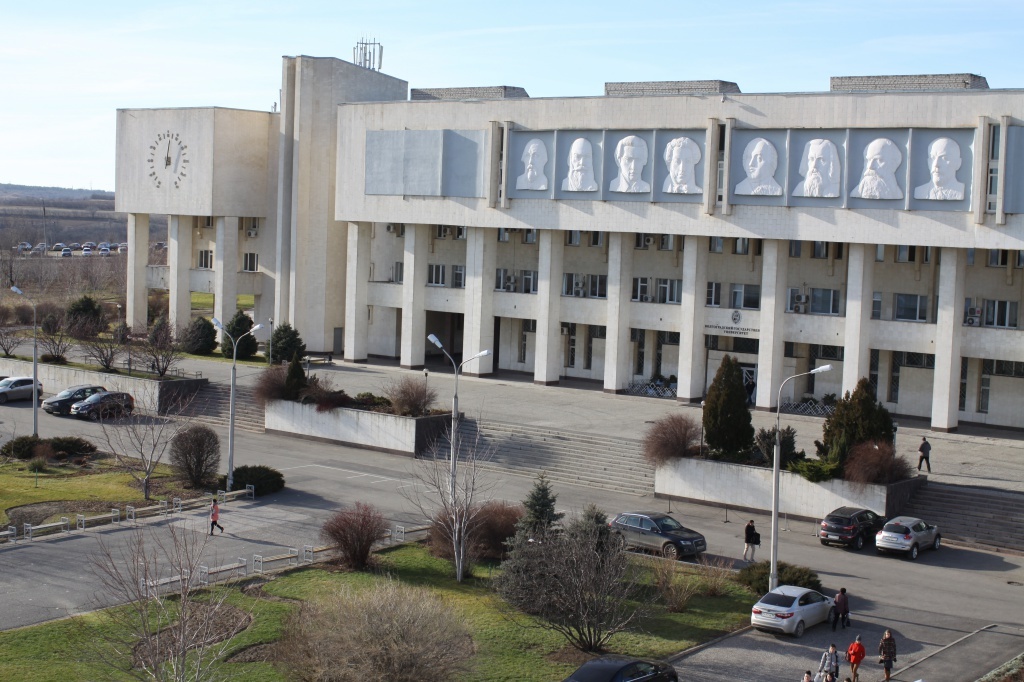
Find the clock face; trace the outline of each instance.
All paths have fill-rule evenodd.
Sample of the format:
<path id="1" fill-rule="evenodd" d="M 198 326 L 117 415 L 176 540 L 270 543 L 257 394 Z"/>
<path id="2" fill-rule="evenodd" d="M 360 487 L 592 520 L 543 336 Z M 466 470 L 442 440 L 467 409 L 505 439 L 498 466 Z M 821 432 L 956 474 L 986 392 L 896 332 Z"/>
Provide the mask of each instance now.
<path id="1" fill-rule="evenodd" d="M 172 187 L 180 188 L 188 176 L 190 171 L 189 167 L 190 161 L 188 154 L 188 148 L 179 133 L 168 130 L 158 134 L 153 143 L 149 145 L 146 154 L 146 160 L 149 170 L 148 176 L 156 188 Z"/>

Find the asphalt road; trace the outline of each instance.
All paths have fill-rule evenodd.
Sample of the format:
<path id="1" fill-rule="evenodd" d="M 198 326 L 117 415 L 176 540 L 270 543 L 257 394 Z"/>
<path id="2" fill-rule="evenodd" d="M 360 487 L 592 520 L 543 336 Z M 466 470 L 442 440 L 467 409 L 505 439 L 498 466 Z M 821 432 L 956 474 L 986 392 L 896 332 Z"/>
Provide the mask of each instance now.
<path id="1" fill-rule="evenodd" d="M 894 680 L 971 680 L 1023 651 L 1024 558 L 950 546 L 922 554 L 918 561 L 819 546 L 811 523 L 793 521 L 780 536 L 780 560 L 815 568 L 830 594 L 845 586 L 851 595 L 853 629 L 833 634 L 828 626 L 815 626 L 800 640 L 752 631 L 741 633 L 684 659 L 677 664 L 687 680 L 795 680 L 808 668 L 816 669 L 821 653 L 832 640 L 843 650 L 855 634 L 861 633 L 870 654 L 884 629 L 892 628 L 900 643 L 900 667 L 913 666 Z M 284 471 L 288 487 L 277 495 L 226 505 L 221 520 L 228 532 L 211 538 L 205 552 L 211 566 L 256 554 L 273 555 L 304 544 L 318 544 L 317 531 L 323 519 L 342 505 L 364 500 L 374 504 L 394 523 L 412 527 L 425 520 L 407 498 L 417 484 L 413 472 L 422 463 L 403 457 L 278 436 L 237 431 L 235 464 L 268 464 Z M 118 545 L 129 535 L 125 529 L 105 528 L 53 539 L 0 547 L 0 630 L 92 609 L 104 603 L 88 568 L 98 549 L 97 538 Z M 706 534 L 710 554 L 739 559 L 745 518 L 718 508 L 672 503 L 671 510 L 682 522 Z M 559 508 L 571 512 L 593 501 L 610 513 L 627 509 L 668 509 L 667 501 L 557 484 Z M 489 497 L 514 501 L 523 500 L 533 480 L 504 473 L 485 473 Z M 101 440 L 98 425 L 40 414 L 40 435 L 81 434 Z M 31 433 L 31 407 L 25 403 L 0 407 L 0 429 L 20 434 Z M 174 521 L 205 534 L 205 514 L 199 510 Z M 764 541 L 758 559 L 766 559 L 770 541 L 768 517 L 753 515 Z M 880 678 L 880 668 L 870 656 L 861 680 Z M 955 642 L 990 623 L 1001 626 Z M 169 520 L 149 522 L 154 527 Z"/>

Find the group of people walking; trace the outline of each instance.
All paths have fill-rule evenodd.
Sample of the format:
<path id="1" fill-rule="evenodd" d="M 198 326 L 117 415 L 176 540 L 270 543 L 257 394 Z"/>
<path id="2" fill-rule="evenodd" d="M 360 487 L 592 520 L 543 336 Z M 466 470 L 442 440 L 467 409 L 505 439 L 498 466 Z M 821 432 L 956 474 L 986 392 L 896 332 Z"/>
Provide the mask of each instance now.
<path id="1" fill-rule="evenodd" d="M 804 673 L 802 682 L 839 682 L 841 660 L 836 644 L 832 643 L 822 656 L 816 676 L 809 670 Z M 858 682 L 860 668 L 867 655 L 861 636 L 857 635 L 845 652 L 845 661 L 850 665 L 850 675 L 844 678 L 842 682 Z M 891 671 L 897 659 L 896 641 L 892 634 L 891 630 L 886 630 L 878 646 L 878 659 L 883 668 L 886 682 L 890 681 Z"/>

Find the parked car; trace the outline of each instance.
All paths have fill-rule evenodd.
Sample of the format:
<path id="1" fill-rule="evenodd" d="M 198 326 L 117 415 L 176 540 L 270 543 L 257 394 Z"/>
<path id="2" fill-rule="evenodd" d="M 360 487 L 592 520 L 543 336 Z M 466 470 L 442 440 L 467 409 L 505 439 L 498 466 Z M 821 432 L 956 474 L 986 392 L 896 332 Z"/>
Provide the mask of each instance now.
<path id="1" fill-rule="evenodd" d="M 73 251 L 78 251 L 82 249 L 82 245 L 80 243 L 74 242 L 68 245 L 72 250 Z"/>
<path id="2" fill-rule="evenodd" d="M 102 392 L 94 394 L 85 400 L 73 404 L 71 408 L 71 415 L 81 418 L 86 418 L 96 421 L 103 419 L 116 418 L 131 415 L 134 409 L 134 399 L 130 394 L 122 392 Z"/>
<path id="3" fill-rule="evenodd" d="M 64 258 L 68 258 L 72 257 L 73 253 L 71 248 L 66 247 L 61 250 L 60 257 Z"/>
<path id="4" fill-rule="evenodd" d="M 53 245 L 50 249 L 52 251 L 60 252 L 61 251 L 67 246 L 63 243 L 58 242 Z"/>
<path id="5" fill-rule="evenodd" d="M 82 253 L 83 256 L 91 256 L 92 254 L 92 248 L 88 246 L 83 246 Z"/>
<path id="6" fill-rule="evenodd" d="M 618 655 L 605 655 L 587 661 L 563 682 L 677 682 L 679 678 L 673 667 L 669 664 L 661 661 L 642 659 Z"/>
<path id="7" fill-rule="evenodd" d="M 111 254 L 110 249 L 107 247 L 100 247 L 98 251 L 98 255 L 100 256 L 104 256 L 109 257 Z"/>
<path id="8" fill-rule="evenodd" d="M 24 242 L 19 243 L 17 247 L 16 247 L 19 252 L 25 250 L 30 250 L 34 247 L 31 243 L 22 241 Z"/>
<path id="9" fill-rule="evenodd" d="M 806 628 L 830 619 L 834 605 L 834 600 L 812 589 L 795 586 L 780 586 L 766 594 L 752 607 L 750 624 L 757 629 L 780 632 L 793 635 L 798 638 L 802 636 Z"/>
<path id="10" fill-rule="evenodd" d="M 701 534 L 685 527 L 668 514 L 657 512 L 622 512 L 609 522 L 609 527 L 625 547 L 632 547 L 659 552 L 667 558 L 673 559 L 687 555 L 697 556 L 707 549 L 706 538 Z"/>
<path id="11" fill-rule="evenodd" d="M 822 520 L 819 532 L 819 538 L 822 545 L 839 544 L 852 547 L 857 550 L 861 550 L 865 544 L 874 541 L 877 532 L 883 528 L 885 522 L 884 518 L 870 510 L 853 507 L 841 507 L 831 512 Z"/>
<path id="12" fill-rule="evenodd" d="M 42 403 L 42 407 L 48 414 L 66 415 L 70 415 L 73 404 L 84 400 L 97 393 L 106 392 L 105 387 L 96 385 L 80 385 L 67 388 L 56 395 L 46 399 Z"/>
<path id="13" fill-rule="evenodd" d="M 105 248 L 109 248 L 110 246 L 109 242 L 103 241 L 97 245 L 100 249 Z"/>
<path id="14" fill-rule="evenodd" d="M 128 246 L 124 244 L 117 246 L 117 252 L 120 254 L 127 254 L 128 252 Z"/>
<path id="15" fill-rule="evenodd" d="M 84 248 L 88 247 L 89 248 L 94 248 L 96 247 L 96 243 L 91 241 L 87 241 L 82 244 L 83 249 Z"/>
<path id="16" fill-rule="evenodd" d="M 941 545 L 941 535 L 936 525 L 930 525 L 917 518 L 905 516 L 901 516 L 890 519 L 876 535 L 876 549 L 878 553 L 893 552 L 900 552 L 905 554 L 909 559 L 914 560 L 918 557 L 919 551 L 926 548 L 939 549 Z"/>
<path id="17" fill-rule="evenodd" d="M 8 377 L 0 381 L 0 404 L 4 404 L 9 401 L 25 399 L 31 400 L 33 396 L 33 381 L 32 377 Z M 41 397 L 43 389 L 41 382 L 37 384 L 37 395 Z"/>

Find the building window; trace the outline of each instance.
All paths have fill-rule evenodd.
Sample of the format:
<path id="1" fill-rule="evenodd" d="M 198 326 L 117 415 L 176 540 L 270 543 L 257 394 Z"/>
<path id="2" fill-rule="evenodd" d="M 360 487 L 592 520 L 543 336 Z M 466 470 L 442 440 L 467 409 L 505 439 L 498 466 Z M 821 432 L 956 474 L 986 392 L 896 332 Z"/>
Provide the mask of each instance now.
<path id="1" fill-rule="evenodd" d="M 632 283 L 632 301 L 651 302 L 653 298 L 650 293 L 650 282 L 649 278 L 643 277 L 634 277 Z"/>
<path id="2" fill-rule="evenodd" d="M 577 230 L 572 230 L 565 233 L 565 244 L 569 246 L 579 246 L 581 241 L 581 231 Z"/>
<path id="3" fill-rule="evenodd" d="M 975 262 L 975 248 L 970 248 L 966 250 L 966 266 L 973 266 Z"/>
<path id="4" fill-rule="evenodd" d="M 928 297 L 919 295 L 909 294 L 895 294 L 895 305 L 894 320 L 907 321 L 923 322 L 927 321 L 927 309 Z"/>
<path id="5" fill-rule="evenodd" d="M 455 229 L 454 238 L 457 240 L 467 240 L 467 227 L 463 226 L 459 226 L 454 228 Z"/>
<path id="6" fill-rule="evenodd" d="M 755 356 L 759 351 L 759 340 L 757 339 L 740 337 L 732 337 L 732 351 L 736 353 L 754 354 Z"/>
<path id="7" fill-rule="evenodd" d="M 524 244 L 535 244 L 537 240 L 537 229 L 526 229 L 523 233 L 523 238 L 522 240 Z"/>
<path id="8" fill-rule="evenodd" d="M 588 293 L 589 297 L 596 298 L 607 298 L 607 275 L 599 274 L 601 275 L 589 275 L 588 280 L 589 289 Z"/>
<path id="9" fill-rule="evenodd" d="M 800 258 L 802 251 L 802 241 L 798 240 L 789 240 L 789 256 L 793 258 Z"/>
<path id="10" fill-rule="evenodd" d="M 987 375 L 983 374 L 980 379 L 977 411 L 980 413 L 988 413 L 989 409 L 990 385 L 991 378 Z"/>
<path id="11" fill-rule="evenodd" d="M 451 288 L 465 288 L 465 265 L 452 265 L 452 275 Z"/>
<path id="12" fill-rule="evenodd" d="M 1024 362 L 1019 362 L 987 359 L 982 361 L 982 375 L 994 375 L 1018 378 L 1024 378 Z"/>
<path id="13" fill-rule="evenodd" d="M 732 284 L 730 294 L 730 308 L 755 309 L 759 309 L 760 299 L 760 286 L 749 284 Z"/>
<path id="14" fill-rule="evenodd" d="M 869 355 L 869 374 L 868 378 L 872 397 L 877 400 L 878 386 L 878 378 L 880 359 L 880 351 L 877 349 L 871 349 Z"/>
<path id="15" fill-rule="evenodd" d="M 818 241 L 813 242 L 812 258 L 819 259 L 828 259 L 828 242 Z"/>
<path id="16" fill-rule="evenodd" d="M 988 266 L 993 267 L 1006 267 L 1009 261 L 1009 250 L 1000 250 L 990 249 L 988 252 Z"/>
<path id="17" fill-rule="evenodd" d="M 514 290 L 509 288 L 510 286 L 514 286 L 514 278 L 510 276 L 510 271 L 505 268 L 497 268 L 496 270 L 495 285 L 494 286 L 495 290 Z"/>
<path id="18" fill-rule="evenodd" d="M 441 225 L 435 225 L 435 239 L 445 239 L 449 234 L 451 228 L 447 226 Z"/>
<path id="19" fill-rule="evenodd" d="M 536 319 L 527 319 L 522 321 L 523 331 L 529 333 L 536 333 Z"/>
<path id="20" fill-rule="evenodd" d="M 509 228 L 498 228 L 497 237 L 498 242 L 509 242 Z"/>
<path id="21" fill-rule="evenodd" d="M 528 327 L 531 320 L 521 320 L 520 340 L 518 346 L 518 363 L 525 363 L 527 358 L 528 339 L 527 335 L 529 331 Z"/>
<path id="22" fill-rule="evenodd" d="M 243 272 L 258 272 L 258 253 L 243 253 Z"/>
<path id="23" fill-rule="evenodd" d="M 902 361 L 902 353 L 893 350 L 890 354 L 890 375 L 888 397 L 888 401 L 892 403 L 898 403 L 900 382 L 900 369 Z"/>
<path id="24" fill-rule="evenodd" d="M 721 304 L 721 283 L 717 282 L 708 282 L 707 285 L 706 302 L 706 306 L 713 307 L 719 307 Z"/>
<path id="25" fill-rule="evenodd" d="M 428 264 L 428 285 L 437 286 L 445 286 L 445 270 L 446 266 L 442 264 Z"/>
<path id="26" fill-rule="evenodd" d="M 1017 328 L 1018 307 L 1018 303 L 1015 301 L 984 300 L 984 325 L 990 327 Z"/>
<path id="27" fill-rule="evenodd" d="M 658 238 L 658 250 L 663 251 L 673 251 L 674 249 L 675 235 L 661 234 Z"/>
<path id="28" fill-rule="evenodd" d="M 881 319 L 882 311 L 882 292 L 873 292 L 871 315 L 871 319 Z"/>
<path id="29" fill-rule="evenodd" d="M 1024 251 L 1017 251 L 1016 268 L 1024 268 Z"/>
<path id="30" fill-rule="evenodd" d="M 748 255 L 749 253 L 750 240 L 747 238 L 737 238 L 734 242 L 733 254 L 738 255 Z"/>
<path id="31" fill-rule="evenodd" d="M 901 263 L 908 263 L 916 261 L 916 247 L 907 245 L 897 245 L 896 250 L 896 262 Z"/>
<path id="32" fill-rule="evenodd" d="M 662 303 L 681 304 L 682 279 L 663 279 L 659 278 L 656 283 L 657 287 L 657 302 Z"/>
<path id="33" fill-rule="evenodd" d="M 800 288 L 796 287 L 787 288 L 787 299 L 786 312 L 794 312 L 799 302 Z"/>
<path id="34" fill-rule="evenodd" d="M 634 235 L 634 249 L 646 249 L 656 243 L 655 237 L 649 234 L 643 233 L 638 233 Z"/>
<path id="35" fill-rule="evenodd" d="M 538 272 L 533 270 L 520 270 L 521 284 L 521 293 L 537 294 Z"/>
<path id="36" fill-rule="evenodd" d="M 588 328 L 588 336 L 585 354 L 585 369 L 592 369 L 593 359 L 593 342 L 597 339 L 605 339 L 607 334 L 605 325 L 590 325 Z"/>
<path id="37" fill-rule="evenodd" d="M 810 299 L 810 312 L 814 314 L 829 315 L 840 315 L 840 290 L 819 288 L 811 288 Z"/>
<path id="38" fill-rule="evenodd" d="M 993 213 L 996 211 L 998 187 L 998 181 L 1000 162 L 999 154 L 1000 144 L 1000 136 L 1001 128 L 998 124 L 990 126 L 990 141 L 987 183 L 986 213 Z"/>
<path id="39" fill-rule="evenodd" d="M 393 282 L 398 283 L 404 283 L 404 261 L 396 261 L 393 267 L 393 271 L 392 278 Z"/>
<path id="40" fill-rule="evenodd" d="M 709 252 L 714 253 L 722 253 L 724 244 L 724 238 L 720 237 L 709 237 Z"/>
<path id="41" fill-rule="evenodd" d="M 922 262 L 926 264 L 931 263 L 932 257 L 932 247 L 928 246 L 923 247 L 923 255 Z"/>
<path id="42" fill-rule="evenodd" d="M 815 345 L 815 357 L 819 359 L 836 361 L 840 362 L 844 360 L 844 347 L 840 346 L 826 345 Z"/>
<path id="43" fill-rule="evenodd" d="M 589 235 L 589 245 L 593 247 L 600 247 L 604 245 L 604 233 L 596 231 L 591 231 Z"/>
<path id="44" fill-rule="evenodd" d="M 962 356 L 961 361 L 960 384 L 959 390 L 958 411 L 966 411 L 967 386 L 968 374 L 968 358 Z"/>
<path id="45" fill-rule="evenodd" d="M 884 244 L 876 244 L 875 261 L 878 262 L 884 262 L 885 258 L 885 252 L 886 248 Z"/>
<path id="46" fill-rule="evenodd" d="M 575 296 L 582 297 L 586 295 L 586 283 L 587 277 L 585 274 L 573 273 L 563 273 L 563 285 L 562 296 Z"/>
<path id="47" fill-rule="evenodd" d="M 198 250 L 197 269 L 211 269 L 214 267 L 213 254 L 213 250 Z"/>

